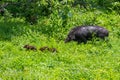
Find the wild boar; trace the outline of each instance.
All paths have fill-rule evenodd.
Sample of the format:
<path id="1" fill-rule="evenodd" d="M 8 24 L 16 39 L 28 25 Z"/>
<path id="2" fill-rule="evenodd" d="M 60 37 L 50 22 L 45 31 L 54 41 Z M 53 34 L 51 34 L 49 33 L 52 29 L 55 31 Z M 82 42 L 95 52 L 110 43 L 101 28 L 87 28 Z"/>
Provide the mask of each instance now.
<path id="1" fill-rule="evenodd" d="M 109 33 L 110 32 L 106 29 L 102 27 L 98 26 L 78 26 L 72 29 L 71 30 L 68 35 L 66 39 L 65 38 L 65 43 L 68 42 L 73 41 L 77 41 L 79 43 L 83 43 L 81 42 L 86 43 L 87 43 L 88 40 L 93 40 L 91 39 L 96 37 L 97 38 L 105 39 L 105 37 L 108 37 Z"/>
<path id="2" fill-rule="evenodd" d="M 54 52 L 58 52 L 56 48 L 50 48 L 47 46 L 43 46 L 45 47 L 42 47 L 38 50 L 43 51 L 41 52 L 48 50 L 46 51 Z"/>
<path id="3" fill-rule="evenodd" d="M 33 46 L 27 45 L 26 45 L 22 48 L 26 48 L 28 50 L 37 50 L 37 48 Z"/>

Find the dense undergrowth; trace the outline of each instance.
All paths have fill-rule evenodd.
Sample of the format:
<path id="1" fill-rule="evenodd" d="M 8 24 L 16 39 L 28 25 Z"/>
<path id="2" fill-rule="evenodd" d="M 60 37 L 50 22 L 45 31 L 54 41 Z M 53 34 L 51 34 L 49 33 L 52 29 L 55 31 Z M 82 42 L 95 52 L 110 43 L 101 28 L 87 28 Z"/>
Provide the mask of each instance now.
<path id="1" fill-rule="evenodd" d="M 0 79 L 3 80 L 119 80 L 120 78 L 120 45 L 120 17 L 117 13 L 113 12 L 106 12 L 102 10 L 96 10 L 90 11 L 74 9 L 70 9 L 67 15 L 68 16 L 66 20 L 65 26 L 63 28 L 63 22 L 65 22 L 58 12 L 56 11 L 48 17 L 41 17 L 36 25 L 30 25 L 25 23 L 24 19 L 14 18 L 10 18 L 6 19 L 6 17 L 0 17 Z M 90 41 L 89 40 L 87 44 L 77 44 L 76 42 L 72 42 L 65 44 L 64 41 L 70 29 L 75 26 L 79 26 L 80 25 L 97 25 L 102 26 L 109 30 L 110 35 L 109 36 L 109 40 L 108 42 L 102 41 Z M 42 52 L 38 50 L 37 51 L 27 51 L 22 47 L 26 44 L 33 45 L 37 47 L 37 49 L 41 48 L 39 47 L 47 46 L 56 48 L 58 51 L 57 53 L 53 53 L 48 51 Z"/>

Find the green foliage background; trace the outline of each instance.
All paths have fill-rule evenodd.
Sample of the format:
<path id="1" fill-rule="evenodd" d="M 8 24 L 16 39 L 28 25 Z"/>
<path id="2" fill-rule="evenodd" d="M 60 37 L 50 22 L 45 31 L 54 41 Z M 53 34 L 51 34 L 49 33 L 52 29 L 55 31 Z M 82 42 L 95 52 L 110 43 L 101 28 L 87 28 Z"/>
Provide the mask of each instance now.
<path id="1" fill-rule="evenodd" d="M 12 10 L 14 6 L 9 7 L 5 7 L 5 15 L 0 17 L 0 79 L 5 80 L 61 80 L 120 80 L 120 46 L 120 26 L 119 3 L 119 1 L 111 0 L 109 3 L 109 0 L 92 0 L 92 2 L 89 0 L 82 0 L 79 2 L 81 5 L 72 6 L 74 2 L 73 0 L 61 0 L 57 1 L 53 0 L 47 1 L 44 0 L 36 1 L 33 3 L 27 4 L 27 1 L 23 0 L 23 2 L 27 5 L 29 9 L 25 9 L 24 8 L 25 12 L 21 10 L 23 10 L 24 4 L 20 7 L 14 8 L 18 15 L 13 16 Z M 76 42 L 72 42 L 65 44 L 64 40 L 67 36 L 67 35 L 71 28 L 81 25 L 97 25 L 102 26 L 109 30 L 110 35 L 109 36 L 109 42 L 101 41 L 90 41 L 86 44 L 77 44 Z M 59 52 L 53 53 L 48 51 L 42 52 L 38 50 L 36 51 L 27 50 L 22 47 L 26 44 L 32 45 L 37 47 L 37 49 L 44 46 L 52 47 L 56 48 Z M 37 15 L 37 24 L 30 25 L 29 21 L 26 22 L 26 16 L 29 12 L 31 16 L 32 14 Z M 86 8 L 82 7 L 82 2 L 86 2 Z M 42 11 L 43 8 L 47 10 L 48 11 Z M 7 2 L 2 1 L 1 4 L 5 3 Z M 19 1 L 13 0 L 14 3 Z M 34 6 L 38 5 L 38 7 Z M 28 20 L 29 19 L 27 15 Z"/>

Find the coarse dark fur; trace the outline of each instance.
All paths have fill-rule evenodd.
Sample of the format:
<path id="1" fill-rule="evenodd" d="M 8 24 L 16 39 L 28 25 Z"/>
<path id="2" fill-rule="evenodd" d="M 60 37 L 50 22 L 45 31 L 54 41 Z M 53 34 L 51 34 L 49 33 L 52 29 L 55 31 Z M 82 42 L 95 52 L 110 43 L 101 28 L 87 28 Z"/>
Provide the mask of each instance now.
<path id="1" fill-rule="evenodd" d="M 66 39 L 65 38 L 65 43 L 68 42 L 73 41 L 77 41 L 79 43 L 83 42 L 86 43 L 88 39 L 89 40 L 90 40 L 95 37 L 97 38 L 106 39 L 104 38 L 109 36 L 109 31 L 106 29 L 102 27 L 98 26 L 79 26 L 74 28 L 69 32 L 69 33 Z"/>
<path id="2" fill-rule="evenodd" d="M 57 52 L 57 49 L 55 48 L 50 48 L 47 46 L 43 47 L 42 46 L 39 50 L 43 52 L 44 51 Z"/>
<path id="3" fill-rule="evenodd" d="M 26 48 L 28 50 L 37 50 L 37 48 L 33 46 L 27 45 L 26 45 L 22 48 Z"/>

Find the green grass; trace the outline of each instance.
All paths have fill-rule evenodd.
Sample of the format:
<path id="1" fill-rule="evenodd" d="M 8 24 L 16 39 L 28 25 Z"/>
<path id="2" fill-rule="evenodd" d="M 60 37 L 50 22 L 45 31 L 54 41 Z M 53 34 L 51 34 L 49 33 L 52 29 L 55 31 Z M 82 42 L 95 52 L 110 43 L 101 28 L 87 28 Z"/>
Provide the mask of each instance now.
<path id="1" fill-rule="evenodd" d="M 97 14 L 93 14 L 96 12 L 82 12 L 82 14 L 79 12 L 70 11 L 73 12 L 73 17 L 70 18 L 65 28 L 63 28 L 61 22 L 62 22 L 61 18 L 58 17 L 60 16 L 51 15 L 49 19 L 45 18 L 44 19 L 42 18 L 37 25 L 33 25 L 31 26 L 27 24 L 25 24 L 23 20 L 19 19 L 14 19 L 6 20 L 6 21 L 1 18 L 0 23 L 0 79 L 5 80 L 119 80 L 120 78 L 120 38 L 119 40 L 120 32 L 120 22 L 120 17 L 118 14 L 114 13 L 110 13 L 110 14 L 101 12 L 99 10 Z M 109 38 L 109 42 L 99 41 L 95 42 L 90 41 L 86 44 L 79 44 L 79 45 L 75 42 L 71 42 L 66 44 L 65 45 L 64 40 L 67 34 L 71 28 L 77 25 L 88 25 L 90 24 L 94 24 L 98 25 L 103 26 L 108 29 L 110 33 Z M 44 46 L 55 47 L 58 51 L 57 53 L 53 53 L 48 51 L 42 52 L 38 50 L 36 51 L 28 51 L 23 48 L 24 44 L 28 44 L 33 45 L 37 47 L 37 49 Z M 97 20 L 93 21 L 93 19 L 95 16 Z"/>

